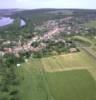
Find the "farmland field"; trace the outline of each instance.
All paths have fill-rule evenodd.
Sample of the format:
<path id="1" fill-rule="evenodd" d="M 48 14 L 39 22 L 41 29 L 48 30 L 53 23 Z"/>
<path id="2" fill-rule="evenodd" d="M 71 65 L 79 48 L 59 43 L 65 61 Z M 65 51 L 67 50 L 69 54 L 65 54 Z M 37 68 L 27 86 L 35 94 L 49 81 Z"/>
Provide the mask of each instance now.
<path id="1" fill-rule="evenodd" d="M 21 84 L 20 88 L 21 100 L 46 100 L 47 93 L 46 91 L 45 84 L 43 80 L 43 78 L 40 67 L 41 67 L 41 64 L 39 60 L 37 60 L 33 61 L 35 60 L 31 61 L 30 60 L 29 64 L 25 64 L 21 66 L 23 67 L 18 70 L 20 78 L 21 78 Z"/>
<path id="2" fill-rule="evenodd" d="M 80 47 L 85 46 L 83 47 L 87 46 L 88 47 L 94 45 L 95 41 L 94 43 L 94 40 L 93 40 L 88 37 L 78 36 L 74 36 L 73 39 L 77 45 L 77 47 L 80 46 Z"/>
<path id="3" fill-rule="evenodd" d="M 94 58 L 93 58 L 85 52 L 83 51 L 81 51 L 81 52 L 69 54 L 56 56 L 45 58 L 44 58 L 41 60 L 44 68 L 47 72 L 54 72 L 58 71 L 56 72 L 61 71 L 71 70 L 80 69 L 86 69 L 90 70 L 91 69 L 95 69 L 96 67 L 96 63 Z"/>
<path id="4" fill-rule="evenodd" d="M 96 98 L 95 93 L 96 95 L 96 87 L 95 83 L 90 74 L 91 73 L 87 73 L 89 72 L 85 70 L 77 70 L 73 71 L 67 71 L 63 72 L 49 73 L 47 75 L 49 87 L 52 94 L 54 98 L 54 100 L 95 100 Z"/>
<path id="5" fill-rule="evenodd" d="M 91 28 L 96 28 L 96 19 L 95 21 L 91 21 L 87 23 L 84 24 L 84 26 Z"/>
<path id="6" fill-rule="evenodd" d="M 18 76 L 19 76 L 21 81 L 20 86 L 20 100 L 96 100 L 96 95 L 95 97 L 96 91 L 96 80 L 95 82 L 96 76 L 96 62 L 94 58 L 93 58 L 85 52 L 83 51 L 81 51 L 81 52 L 69 54 L 62 55 L 49 57 L 40 59 L 34 59 L 30 58 L 30 60 L 26 63 L 22 64 L 22 66 L 18 68 L 17 69 Z"/>

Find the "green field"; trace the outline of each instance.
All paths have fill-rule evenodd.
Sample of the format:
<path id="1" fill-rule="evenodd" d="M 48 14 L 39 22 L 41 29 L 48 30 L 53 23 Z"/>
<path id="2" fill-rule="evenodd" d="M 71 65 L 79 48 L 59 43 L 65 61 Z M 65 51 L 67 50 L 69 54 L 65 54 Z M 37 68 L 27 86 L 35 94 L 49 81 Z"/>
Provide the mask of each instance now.
<path id="1" fill-rule="evenodd" d="M 61 71 L 73 69 L 83 69 L 87 68 L 85 69 L 95 68 L 96 65 L 95 60 L 96 59 L 91 58 L 90 55 L 86 54 L 83 50 L 82 52 L 75 53 L 62 55 L 56 56 L 45 58 L 44 58 L 41 60 L 44 67 L 46 71 L 50 72 Z"/>
<path id="2" fill-rule="evenodd" d="M 94 44 L 93 40 L 82 36 L 75 36 L 74 35 L 73 40 L 77 42 L 75 43 L 80 43 L 76 46 L 82 45 L 80 46 L 89 46 L 94 45 Z"/>
<path id="3" fill-rule="evenodd" d="M 83 51 L 81 51 L 81 52 L 69 54 L 64 55 L 54 56 L 46 58 L 38 59 L 34 59 L 30 58 L 30 60 L 26 63 L 22 64 L 22 66 L 18 68 L 17 69 L 17 73 L 20 78 L 21 81 L 20 86 L 20 100 L 96 100 L 96 95 L 95 97 L 96 91 L 96 85 L 95 81 L 96 77 L 96 62 L 94 58 L 93 58 L 85 52 Z"/>
<path id="4" fill-rule="evenodd" d="M 84 24 L 84 26 L 88 27 L 89 28 L 96 28 L 96 19 L 95 21 L 91 21 L 89 22 Z"/>
<path id="5" fill-rule="evenodd" d="M 25 64 L 21 66 L 23 67 L 18 70 L 20 78 L 21 78 L 20 95 L 22 97 L 19 99 L 24 100 L 46 100 L 46 96 L 47 94 L 44 81 L 42 80 L 44 80 L 43 77 L 41 69 L 41 62 L 38 60 L 33 60 L 28 63 L 30 64 Z"/>
<path id="6" fill-rule="evenodd" d="M 88 71 L 84 70 L 76 70 L 74 71 L 70 71 L 62 72 L 50 73 L 52 74 L 48 73 L 47 75 L 49 87 L 53 97 L 54 97 L 54 100 L 95 100 L 96 98 L 96 86 L 94 82 L 94 80 L 91 76 L 89 72 L 88 74 Z"/>

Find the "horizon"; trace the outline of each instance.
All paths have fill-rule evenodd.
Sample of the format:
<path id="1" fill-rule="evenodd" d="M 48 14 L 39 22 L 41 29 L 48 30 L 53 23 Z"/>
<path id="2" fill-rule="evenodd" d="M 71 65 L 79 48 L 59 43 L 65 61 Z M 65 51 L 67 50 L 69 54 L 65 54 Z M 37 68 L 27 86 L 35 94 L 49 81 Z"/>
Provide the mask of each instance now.
<path id="1" fill-rule="evenodd" d="M 47 1 L 43 0 L 38 0 L 40 1 L 36 0 L 13 0 L 15 1 L 11 0 L 7 0 L 6 2 L 3 0 L 4 1 L 0 0 L 0 9 L 44 9 L 48 8 L 55 9 L 55 8 L 58 9 L 96 9 L 96 5 L 95 7 L 96 1 L 94 0 L 77 0 L 79 1 L 75 0 L 45 0 Z"/>
<path id="2" fill-rule="evenodd" d="M 44 10 L 51 9 L 57 10 L 55 9 L 60 10 L 96 10 L 96 9 L 92 8 L 0 8 L 0 10 L 39 10 L 42 9 L 40 10 L 46 9 Z"/>

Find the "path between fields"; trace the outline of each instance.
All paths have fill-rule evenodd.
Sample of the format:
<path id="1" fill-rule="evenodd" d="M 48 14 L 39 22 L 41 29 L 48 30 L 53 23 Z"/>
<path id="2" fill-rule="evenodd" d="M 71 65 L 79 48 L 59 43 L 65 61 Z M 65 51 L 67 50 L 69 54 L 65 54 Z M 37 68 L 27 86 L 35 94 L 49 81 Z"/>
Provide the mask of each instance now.
<path id="1" fill-rule="evenodd" d="M 62 68 L 54 70 L 46 70 L 45 68 L 45 71 L 53 73 L 51 72 L 60 72 L 65 71 L 78 70 L 88 70 L 96 81 L 96 69 L 92 67 L 73 67 L 71 68 Z"/>
<path id="2" fill-rule="evenodd" d="M 96 59 L 96 52 L 94 52 L 94 49 L 93 51 L 91 47 L 83 47 L 80 49 L 82 49 L 94 58 Z"/>

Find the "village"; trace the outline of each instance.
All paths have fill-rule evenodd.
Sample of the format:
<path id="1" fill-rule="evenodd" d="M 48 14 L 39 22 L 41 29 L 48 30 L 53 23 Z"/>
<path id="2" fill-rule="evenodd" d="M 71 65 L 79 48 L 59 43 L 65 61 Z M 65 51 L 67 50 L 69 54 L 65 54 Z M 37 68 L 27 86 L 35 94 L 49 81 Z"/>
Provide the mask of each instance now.
<path id="1" fill-rule="evenodd" d="M 67 44 L 71 45 L 71 42 L 70 44 L 65 42 L 67 41 L 63 39 L 65 38 L 59 37 L 61 33 L 65 36 L 68 35 L 66 36 L 76 35 L 80 34 L 84 32 L 84 33 L 88 33 L 88 27 L 83 27 L 82 25 L 84 22 L 78 23 L 78 21 L 80 22 L 80 19 L 75 18 L 71 16 L 67 16 L 69 17 L 65 17 L 61 19 L 54 20 L 50 20 L 43 23 L 43 25 L 39 25 L 35 27 L 35 30 L 33 34 L 35 34 L 34 37 L 33 37 L 29 40 L 26 41 L 28 42 L 22 43 L 22 39 L 21 41 L 20 38 L 18 42 L 14 41 L 7 40 L 0 43 L 5 46 L 2 48 L 1 48 L 0 52 L 0 56 L 4 56 L 4 55 L 9 53 L 10 55 L 10 53 L 15 55 L 18 56 L 19 56 L 20 53 L 29 52 L 39 52 L 41 50 L 46 48 L 47 46 L 45 42 L 43 42 L 48 40 L 49 41 L 51 40 L 57 42 L 61 41 L 62 42 L 65 44 Z M 39 45 L 35 47 L 33 45 L 32 47 L 32 43 L 36 43 L 34 42 L 39 42 Z M 76 48 L 70 48 L 71 53 L 72 51 L 77 51 Z M 42 33 L 41 35 L 39 34 L 38 36 L 38 32 Z M 12 44 L 13 44 L 13 46 L 9 46 Z M 2 42 L 2 39 L 1 40 Z"/>
<path id="2" fill-rule="evenodd" d="M 96 100 L 96 10 L 86 9 L 52 9 L 54 8 L 47 9 L 42 9 L 15 9 L 10 9 L 0 10 L 0 67 L 0 100 Z M 41 0 L 40 0 L 39 4 L 35 4 L 37 5 L 41 4 Z M 13 22 L 9 22 L 13 19 Z M 54 6 L 56 1 L 54 1 Z M 69 2 L 72 3 L 74 2 Z"/>

